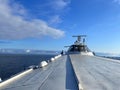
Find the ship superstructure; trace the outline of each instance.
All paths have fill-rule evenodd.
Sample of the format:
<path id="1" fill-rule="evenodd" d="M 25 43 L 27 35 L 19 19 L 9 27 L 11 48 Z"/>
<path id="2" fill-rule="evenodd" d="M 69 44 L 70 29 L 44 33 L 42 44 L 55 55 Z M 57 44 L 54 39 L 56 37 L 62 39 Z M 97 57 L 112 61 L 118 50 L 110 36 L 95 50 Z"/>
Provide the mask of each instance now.
<path id="1" fill-rule="evenodd" d="M 94 55 L 92 51 L 86 46 L 88 45 L 85 45 L 85 39 L 86 35 L 77 35 L 79 36 L 74 36 L 72 37 L 77 37 L 77 39 L 74 43 L 74 44 L 70 46 L 67 53 L 70 54 L 77 54 L 77 53 L 81 55 L 89 55 L 93 56 Z"/>

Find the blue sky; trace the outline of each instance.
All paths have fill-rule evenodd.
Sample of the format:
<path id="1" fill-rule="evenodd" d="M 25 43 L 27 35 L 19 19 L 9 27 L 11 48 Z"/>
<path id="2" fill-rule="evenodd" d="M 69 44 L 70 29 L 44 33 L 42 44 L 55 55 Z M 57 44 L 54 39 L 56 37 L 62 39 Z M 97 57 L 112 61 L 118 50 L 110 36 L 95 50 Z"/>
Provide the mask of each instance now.
<path id="1" fill-rule="evenodd" d="M 65 49 L 64 46 L 72 44 L 75 40 L 75 38 L 70 37 L 73 35 L 77 35 L 86 34 L 87 36 L 87 42 L 86 42 L 91 50 L 99 52 L 101 52 L 120 53 L 120 41 L 119 43 L 120 35 L 120 0 L 0 0 L 0 31 L 0 48 L 6 48 L 25 49 L 29 49 L 50 50 L 60 50 Z"/>

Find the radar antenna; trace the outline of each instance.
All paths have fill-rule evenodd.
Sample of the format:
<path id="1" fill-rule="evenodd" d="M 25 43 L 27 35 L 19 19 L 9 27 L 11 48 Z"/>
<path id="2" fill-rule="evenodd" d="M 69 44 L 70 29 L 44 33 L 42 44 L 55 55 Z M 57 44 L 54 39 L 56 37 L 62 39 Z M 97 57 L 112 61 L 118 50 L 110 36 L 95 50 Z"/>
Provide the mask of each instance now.
<path id="1" fill-rule="evenodd" d="M 86 35 L 76 35 L 71 37 L 77 37 L 77 41 L 74 43 L 80 44 L 81 40 L 81 38 L 83 38 L 83 43 L 82 41 L 83 45 L 85 42 L 85 38 L 82 37 L 86 37 Z"/>

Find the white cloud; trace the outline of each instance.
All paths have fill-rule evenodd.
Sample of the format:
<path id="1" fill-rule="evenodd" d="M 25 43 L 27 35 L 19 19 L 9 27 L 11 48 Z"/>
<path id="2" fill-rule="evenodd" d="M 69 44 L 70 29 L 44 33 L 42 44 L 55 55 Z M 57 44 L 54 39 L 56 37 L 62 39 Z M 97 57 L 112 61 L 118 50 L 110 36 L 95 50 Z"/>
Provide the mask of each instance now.
<path id="1" fill-rule="evenodd" d="M 120 4 L 120 0 L 113 0 L 113 2 Z"/>
<path id="2" fill-rule="evenodd" d="M 70 2 L 72 1 L 70 0 L 53 0 L 50 2 L 49 3 L 50 6 L 54 12 L 55 15 L 51 16 L 50 19 L 50 25 L 52 23 L 53 24 L 57 24 L 62 22 L 63 20 L 62 21 L 61 17 L 63 14 L 64 13 L 68 10 Z"/>
<path id="3" fill-rule="evenodd" d="M 57 24 L 62 22 L 62 20 L 59 15 L 54 15 L 56 16 L 52 16 L 50 22 L 52 24 L 56 23 Z"/>
<path id="4" fill-rule="evenodd" d="M 31 37 L 36 37 L 38 38 L 42 36 L 50 36 L 54 38 L 58 38 L 64 36 L 64 31 L 50 27 L 51 26 L 48 26 L 46 22 L 39 19 L 29 20 L 29 21 L 25 19 L 24 20 L 24 15 L 27 13 L 24 7 L 23 6 L 18 4 L 14 2 L 14 4 L 12 1 L 12 6 L 10 0 L 0 0 L 0 39 L 21 39 Z"/>
<path id="5" fill-rule="evenodd" d="M 42 2 L 42 6 L 40 2 L 40 4 L 38 4 L 37 8 L 38 6 L 38 10 L 35 12 L 39 12 L 37 13 L 42 16 L 46 16 L 48 21 L 50 25 L 52 24 L 56 24 L 54 25 L 59 24 L 63 21 L 63 19 L 66 13 L 69 9 L 69 6 L 71 2 L 71 0 L 45 0 Z"/>
<path id="6" fill-rule="evenodd" d="M 61 10 L 68 6 L 70 4 L 70 0 L 53 0 L 53 3 L 52 4 L 54 9 L 59 10 Z"/>

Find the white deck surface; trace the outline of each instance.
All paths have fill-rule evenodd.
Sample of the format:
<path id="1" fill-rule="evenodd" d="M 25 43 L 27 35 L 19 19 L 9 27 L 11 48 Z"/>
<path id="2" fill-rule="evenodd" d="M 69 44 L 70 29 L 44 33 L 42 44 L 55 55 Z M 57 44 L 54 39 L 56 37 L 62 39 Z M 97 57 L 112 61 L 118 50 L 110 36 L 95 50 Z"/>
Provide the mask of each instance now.
<path id="1" fill-rule="evenodd" d="M 77 84 L 75 79 L 72 67 L 70 61 L 67 57 L 68 56 L 63 56 L 59 58 L 53 62 L 49 63 L 48 66 L 45 67 L 40 69 L 33 70 L 24 75 L 21 76 L 16 78 L 15 80 L 11 80 L 11 81 L 4 84 L 3 84 L 4 82 L 0 84 L 0 90 L 68 90 L 66 89 L 71 90 L 78 90 Z"/>
<path id="2" fill-rule="evenodd" d="M 68 56 L 65 56 L 67 55 L 61 57 L 54 61 L 49 63 L 46 67 L 34 70 L 32 70 L 23 75 L 12 80 L 4 84 L 4 82 L 0 84 L 0 90 L 78 90 L 78 84 L 80 83 L 81 87 L 82 85 L 83 90 L 120 90 L 120 62 L 116 60 L 107 59 L 93 56 L 82 56 L 78 54 L 72 54 Z"/>
<path id="3" fill-rule="evenodd" d="M 115 60 L 108 59 L 92 56 L 86 56 L 74 55 L 70 55 L 71 61 L 73 65 L 75 72 L 77 75 L 77 77 L 80 83 L 83 88 L 83 90 L 120 90 L 120 62 Z"/>

